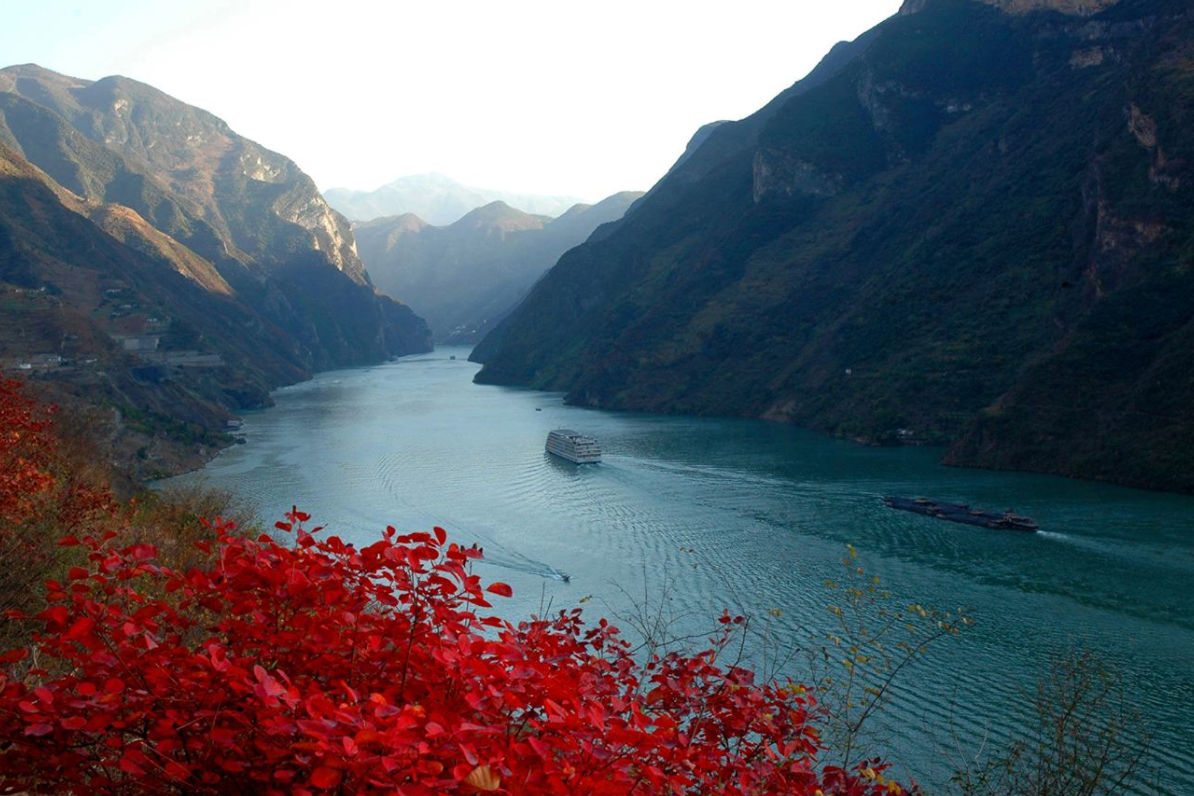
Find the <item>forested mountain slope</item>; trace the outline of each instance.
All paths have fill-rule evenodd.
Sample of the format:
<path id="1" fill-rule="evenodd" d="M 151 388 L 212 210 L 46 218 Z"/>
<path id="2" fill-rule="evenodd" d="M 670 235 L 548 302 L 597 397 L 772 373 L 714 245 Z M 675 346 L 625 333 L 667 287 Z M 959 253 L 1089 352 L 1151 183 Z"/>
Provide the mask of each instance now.
<path id="1" fill-rule="evenodd" d="M 857 41 L 834 49 L 818 69 L 750 118 L 704 130 L 701 139 L 611 233 L 568 252 L 513 315 L 478 346 L 479 380 L 565 390 L 569 401 L 594 406 L 673 412 L 746 415 L 795 422 L 864 441 L 949 443 L 948 462 L 1029 469 L 1194 492 L 1194 15 L 1188 3 L 1163 0 L 1000 2 L 917 0 Z"/>

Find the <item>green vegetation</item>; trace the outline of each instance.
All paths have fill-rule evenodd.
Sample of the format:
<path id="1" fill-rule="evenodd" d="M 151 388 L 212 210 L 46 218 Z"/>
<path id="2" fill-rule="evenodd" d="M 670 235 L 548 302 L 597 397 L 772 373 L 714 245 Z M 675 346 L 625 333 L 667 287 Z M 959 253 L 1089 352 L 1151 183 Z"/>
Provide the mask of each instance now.
<path id="1" fill-rule="evenodd" d="M 485 365 L 477 380 L 563 390 L 575 404 L 667 412 L 756 416 L 797 423 L 865 442 L 951 444 L 946 460 L 955 464 L 1028 469 L 1194 492 L 1190 431 L 1194 403 L 1189 322 L 1194 302 L 1187 278 L 1194 255 L 1194 68 L 1194 20 L 1189 9 L 1157 0 L 1120 4 L 1088 20 L 1046 12 L 1014 16 L 966 0 L 935 0 L 921 11 L 887 21 L 855 47 L 853 59 L 820 70 L 747 120 L 719 126 L 609 234 L 567 253 L 511 317 L 475 349 L 474 358 Z"/>

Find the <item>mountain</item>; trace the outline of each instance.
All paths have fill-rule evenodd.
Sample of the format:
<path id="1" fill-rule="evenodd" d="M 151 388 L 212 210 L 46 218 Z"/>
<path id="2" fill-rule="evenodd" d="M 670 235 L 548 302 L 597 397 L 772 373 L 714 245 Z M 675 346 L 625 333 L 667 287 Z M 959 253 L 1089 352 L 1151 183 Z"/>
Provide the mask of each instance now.
<path id="1" fill-rule="evenodd" d="M 449 226 L 430 226 L 412 214 L 378 219 L 354 226 L 359 252 L 379 290 L 394 296 L 401 296 L 427 321 L 437 342 L 472 343 L 513 308 L 535 282 L 567 250 L 585 241 L 599 226 L 617 220 L 642 193 L 621 192 L 592 205 L 577 204 L 557 218 L 526 213 L 498 200 L 474 210 Z"/>
<path id="2" fill-rule="evenodd" d="M 1194 124 L 1194 10 L 1178 0 L 1000 0 L 916 0 L 854 42 L 837 46 L 813 72 L 752 116 L 706 129 L 678 164 L 610 232 L 566 253 L 514 313 L 475 348 L 480 381 L 565 391 L 574 404 L 680 413 L 740 415 L 797 423 L 869 443 L 945 443 L 950 464 L 1043 471 L 1164 489 L 1194 491 Z"/>
<path id="3" fill-rule="evenodd" d="M 375 291 L 358 256 L 347 221 L 328 207 L 308 177 L 289 160 L 233 133 L 222 120 L 122 76 L 87 82 L 27 64 L 0 70 L 0 281 L 6 307 L 0 323 L 1 364 L 27 373 L 56 398 L 115 410 L 120 419 L 111 435 L 142 452 L 134 466 L 147 475 L 195 463 L 181 448 L 218 446 L 226 419 L 235 411 L 267 405 L 269 389 L 307 377 L 315 370 L 370 362 L 430 348 L 427 325 L 408 308 Z"/>
<path id="4" fill-rule="evenodd" d="M 557 216 L 581 201 L 573 197 L 516 193 L 464 186 L 440 174 L 431 173 L 401 177 L 372 191 L 359 191 L 340 188 L 329 189 L 323 193 L 329 204 L 350 219 L 361 221 L 384 217 L 413 214 L 433 225 L 451 225 L 473 209 L 498 201 L 537 215 Z"/>

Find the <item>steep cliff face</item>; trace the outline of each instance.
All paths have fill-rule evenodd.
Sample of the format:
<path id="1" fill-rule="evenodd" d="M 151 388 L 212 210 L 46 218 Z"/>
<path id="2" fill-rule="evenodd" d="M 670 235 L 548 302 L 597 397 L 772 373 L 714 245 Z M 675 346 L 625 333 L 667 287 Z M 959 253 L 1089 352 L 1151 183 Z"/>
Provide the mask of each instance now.
<path id="1" fill-rule="evenodd" d="M 360 284 L 367 282 L 346 220 L 328 206 L 312 182 L 292 161 L 233 133 L 224 122 L 206 111 L 186 105 L 147 85 L 115 75 L 94 82 L 69 78 L 31 64 L 0 70 L 0 90 L 21 97 L 61 117 L 76 132 L 129 163 L 139 179 L 178 199 L 181 211 L 207 223 L 223 240 L 225 251 L 280 265 L 299 246 L 322 251 L 332 265 Z M 99 174 L 81 186 L 88 199 L 102 200 L 120 191 L 114 174 Z M 27 146 L 28 136 L 17 136 L 16 144 Z M 109 199 L 120 202 L 124 197 L 116 194 Z M 26 153 L 35 164 L 38 156 Z"/>
<path id="2" fill-rule="evenodd" d="M 0 315 L 0 368 L 27 376 L 49 400 L 86 409 L 103 427 L 105 451 L 135 476 L 152 477 L 202 463 L 204 457 L 228 441 L 221 433 L 230 411 L 267 405 L 270 386 L 304 377 L 303 361 L 284 345 L 285 337 L 235 300 L 222 283 L 202 284 L 212 272 L 182 273 L 170 249 L 176 244 L 125 207 L 89 205 L 70 195 L 25 160 L 0 143 L 0 293 L 5 309 Z"/>
<path id="3" fill-rule="evenodd" d="M 199 438 L 202 447 L 216 444 L 229 412 L 265 404 L 270 388 L 297 380 L 317 369 L 367 363 L 430 348 L 428 327 L 408 307 L 373 291 L 346 221 L 327 206 L 309 178 L 289 160 L 233 133 L 222 120 L 123 77 L 84 82 L 29 65 L 0 70 L 0 288 L 12 313 L 0 322 L 0 366 L 26 371 L 62 399 L 113 407 L 124 420 L 113 439 L 138 439 L 142 455 L 125 461 L 146 475 L 170 470 L 167 462 L 196 464 L 178 453 Z"/>
<path id="4" fill-rule="evenodd" d="M 430 347 L 426 325 L 404 306 L 374 292 L 346 220 L 327 205 L 311 181 L 292 161 L 234 133 L 222 120 L 141 83 L 118 76 L 92 82 L 68 77 L 29 64 L 0 70 L 0 140 L 93 208 L 112 205 L 125 209 L 92 214 L 123 240 L 134 231 L 140 245 L 168 255 L 179 272 L 195 275 L 207 287 L 229 291 L 269 322 L 287 332 L 310 369 L 362 363 Z M 171 245 L 146 233 L 150 228 L 175 242 Z"/>
<path id="5" fill-rule="evenodd" d="M 869 442 L 952 442 L 951 462 L 1017 467 L 1194 491 L 1194 386 L 1186 358 L 1194 265 L 1194 126 L 1194 22 L 1189 4 L 1167 0 L 1124 0 L 1084 17 L 1059 6 L 1014 13 L 970 0 L 931 0 L 913 5 L 848 47 L 837 48 L 820 68 L 747 120 L 719 125 L 632 209 L 615 230 L 567 253 L 512 316 L 476 348 L 481 380 L 567 391 L 569 401 L 592 406 L 755 416 L 794 422 Z"/>

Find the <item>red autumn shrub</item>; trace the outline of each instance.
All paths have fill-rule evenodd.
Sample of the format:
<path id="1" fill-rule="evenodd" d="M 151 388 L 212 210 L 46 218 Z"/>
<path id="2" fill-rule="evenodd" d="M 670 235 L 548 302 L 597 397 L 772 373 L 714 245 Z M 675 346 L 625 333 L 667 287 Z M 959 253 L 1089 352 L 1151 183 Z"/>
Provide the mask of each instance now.
<path id="1" fill-rule="evenodd" d="M 236 535 L 228 523 L 215 522 L 210 564 L 179 572 L 161 564 L 152 545 L 116 547 L 114 534 L 63 541 L 87 550 L 89 564 L 72 569 L 66 582 L 48 584 L 48 608 L 29 620 L 40 625 L 35 669 L 0 679 L 0 791 L 63 794 L 315 794 L 320 792 L 398 794 L 848 794 L 859 796 L 904 792 L 883 778 L 881 764 L 851 772 L 817 766 L 818 735 L 809 722 L 810 698 L 797 686 L 755 683 L 749 671 L 716 661 L 735 623 L 727 614 L 707 650 L 637 662 L 612 626 L 583 624 L 578 610 L 514 625 L 486 613 L 490 595 L 510 595 L 502 582 L 485 586 L 469 567 L 480 551 L 447 543 L 443 529 L 400 536 L 390 527 L 382 540 L 361 549 L 302 529 L 306 516 L 296 511 L 279 528 L 296 533 L 294 546 Z M 14 668 L 28 650 L 15 650 L 5 657 Z"/>
<path id="2" fill-rule="evenodd" d="M 54 482 L 49 467 L 52 446 L 47 411 L 22 392 L 21 382 L 0 379 L 0 522 L 16 525 L 32 515 L 40 499 Z"/>
<path id="3" fill-rule="evenodd" d="M 43 606 L 40 583 L 74 563 L 69 553 L 54 543 L 68 528 L 80 533 L 97 531 L 115 522 L 117 506 L 106 483 L 96 477 L 95 467 L 81 467 L 78 459 L 63 455 L 64 442 L 51 419 L 56 413 L 28 395 L 22 382 L 0 379 L 0 612 L 13 610 L 32 611 Z M 0 643 L 13 643 L 26 637 L 22 628 L 0 617 Z"/>

